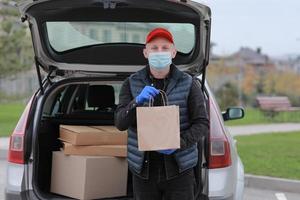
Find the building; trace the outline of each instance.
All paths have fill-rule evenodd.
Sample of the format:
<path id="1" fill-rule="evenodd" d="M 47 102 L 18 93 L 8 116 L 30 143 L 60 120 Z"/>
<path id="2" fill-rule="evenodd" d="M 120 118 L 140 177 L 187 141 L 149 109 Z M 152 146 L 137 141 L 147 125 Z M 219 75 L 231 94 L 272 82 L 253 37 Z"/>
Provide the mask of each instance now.
<path id="1" fill-rule="evenodd" d="M 254 50 L 250 48 L 246 47 L 241 47 L 241 49 L 237 52 L 231 55 L 226 59 L 227 63 L 228 64 L 234 66 L 242 66 L 240 65 L 247 66 L 251 66 L 257 68 L 272 68 L 274 67 L 274 63 L 272 61 L 267 55 L 263 54 L 262 53 L 260 48 L 257 48 L 257 50 Z"/>

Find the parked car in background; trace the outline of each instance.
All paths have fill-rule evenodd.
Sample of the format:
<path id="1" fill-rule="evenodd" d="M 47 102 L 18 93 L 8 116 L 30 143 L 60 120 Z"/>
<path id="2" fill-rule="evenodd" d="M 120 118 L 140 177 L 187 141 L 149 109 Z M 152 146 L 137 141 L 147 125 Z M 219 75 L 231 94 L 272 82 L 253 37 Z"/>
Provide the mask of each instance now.
<path id="1" fill-rule="evenodd" d="M 123 81 L 131 74 L 142 68 L 147 62 L 142 54 L 146 34 L 155 27 L 165 27 L 172 32 L 178 52 L 177 56 L 174 61 L 178 68 L 192 75 L 199 82 L 199 87 L 204 93 L 210 121 L 210 133 L 208 138 L 203 138 L 200 146 L 199 163 L 196 169 L 198 180 L 197 198 L 214 200 L 242 200 L 244 185 L 244 175 L 243 166 L 237 152 L 234 140 L 225 128 L 223 121 L 242 118 L 244 114 L 243 109 L 236 107 L 228 108 L 223 114 L 220 110 L 214 96 L 205 80 L 205 73 L 209 58 L 211 13 L 209 7 L 196 2 L 179 0 L 172 1 L 156 0 L 119 0 L 115 1 L 107 0 L 40 0 L 38 1 L 27 1 L 20 5 L 22 20 L 28 22 L 31 31 L 38 79 L 40 87 L 33 95 L 26 107 L 10 139 L 5 196 L 6 200 L 19 199 L 70 199 L 70 198 L 52 193 L 50 189 L 52 152 L 60 149 L 62 145 L 58 139 L 59 135 L 59 125 L 63 124 L 74 125 L 114 125 L 114 105 L 118 104 L 118 95 Z M 129 178 L 128 187 L 128 195 L 118 199 L 132 199 L 132 186 Z M 42 78 L 41 69 L 45 72 L 46 76 Z"/>

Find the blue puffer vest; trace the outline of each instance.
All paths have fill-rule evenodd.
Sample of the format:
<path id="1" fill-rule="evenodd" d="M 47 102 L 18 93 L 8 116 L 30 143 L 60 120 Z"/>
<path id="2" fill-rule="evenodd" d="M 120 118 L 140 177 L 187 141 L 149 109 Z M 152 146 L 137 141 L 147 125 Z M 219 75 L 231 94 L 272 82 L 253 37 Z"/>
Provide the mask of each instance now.
<path id="1" fill-rule="evenodd" d="M 178 105 L 180 110 L 180 132 L 181 132 L 190 127 L 187 102 L 192 82 L 192 77 L 189 75 L 177 69 L 176 66 L 172 65 L 174 68 L 172 72 L 172 76 L 168 84 L 166 91 L 167 97 L 168 97 L 169 105 Z M 145 152 L 138 150 L 137 134 L 136 127 L 132 126 L 128 128 L 128 155 L 127 157 L 130 170 L 135 174 L 143 178 L 148 179 L 149 168 L 148 163 L 146 158 L 145 160 Z M 198 154 L 197 143 L 191 147 L 187 149 L 183 150 L 178 150 L 172 155 L 176 157 L 175 158 L 180 173 L 193 167 L 197 165 L 198 159 Z M 129 79 L 130 87 L 132 95 L 135 98 L 142 90 L 146 85 L 151 85 L 148 75 L 147 69 L 146 67 L 141 70 L 130 76 Z M 168 173 L 168 162 L 165 162 L 166 171 L 167 179 L 172 177 L 173 174 Z M 144 106 L 148 106 L 145 103 Z"/>

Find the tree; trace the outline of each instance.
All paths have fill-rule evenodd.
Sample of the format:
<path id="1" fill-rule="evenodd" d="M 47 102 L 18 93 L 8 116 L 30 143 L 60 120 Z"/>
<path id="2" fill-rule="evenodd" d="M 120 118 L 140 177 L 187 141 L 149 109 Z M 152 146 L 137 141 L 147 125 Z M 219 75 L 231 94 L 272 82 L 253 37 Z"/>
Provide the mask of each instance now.
<path id="1" fill-rule="evenodd" d="M 9 4 L 4 2 L 5 7 L 0 10 L 0 14 L 2 18 L 0 22 L 0 77 L 15 73 L 21 71 L 27 70 L 31 68 L 33 64 L 33 51 L 30 36 L 28 29 L 25 25 L 20 22 L 20 18 L 17 9 Z"/>
<path id="2" fill-rule="evenodd" d="M 217 100 L 222 110 L 227 108 L 229 106 L 236 106 L 238 103 L 238 90 L 236 84 L 230 83 L 232 82 L 227 82 L 227 83 L 218 90 L 217 89 L 216 96 Z"/>
<path id="3" fill-rule="evenodd" d="M 248 96 L 252 95 L 256 92 L 255 89 L 255 85 L 257 84 L 257 80 L 258 78 L 254 69 L 250 66 L 245 68 L 242 83 L 242 89 L 244 94 Z"/>

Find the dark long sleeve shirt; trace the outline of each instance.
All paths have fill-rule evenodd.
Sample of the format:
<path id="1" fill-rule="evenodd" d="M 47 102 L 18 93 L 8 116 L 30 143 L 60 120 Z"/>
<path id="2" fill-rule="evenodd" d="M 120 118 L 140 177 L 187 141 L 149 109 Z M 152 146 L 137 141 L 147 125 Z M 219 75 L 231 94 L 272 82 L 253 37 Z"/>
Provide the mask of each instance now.
<path id="1" fill-rule="evenodd" d="M 181 139 L 180 144 L 180 149 L 185 149 L 190 147 L 201 140 L 202 136 L 207 136 L 208 132 L 209 121 L 204 99 L 203 93 L 199 84 L 197 80 L 193 78 L 193 80 L 188 99 L 188 107 L 190 123 L 191 124 L 190 128 L 181 132 L 180 135 Z M 119 97 L 119 104 L 116 110 L 115 115 L 115 125 L 121 130 L 125 130 L 131 125 L 136 126 L 136 107 L 138 106 L 135 99 L 132 95 L 130 90 L 129 79 L 127 78 L 122 85 Z M 158 89 L 165 89 L 168 83 L 169 78 L 172 78 L 172 69 L 168 77 L 165 79 L 155 79 L 149 75 L 149 77 L 152 81 L 154 85 L 152 85 Z M 157 95 L 154 100 L 154 105 L 159 105 L 161 100 L 159 95 Z"/>

